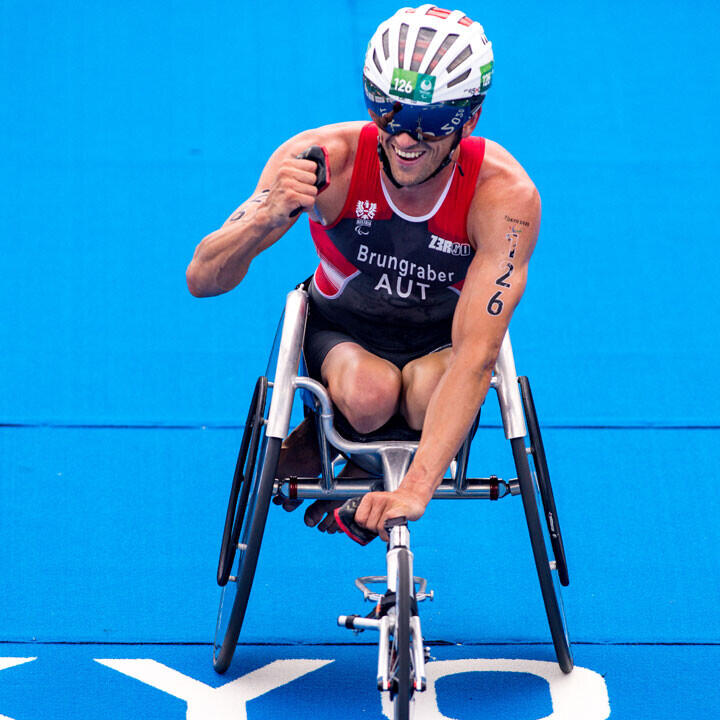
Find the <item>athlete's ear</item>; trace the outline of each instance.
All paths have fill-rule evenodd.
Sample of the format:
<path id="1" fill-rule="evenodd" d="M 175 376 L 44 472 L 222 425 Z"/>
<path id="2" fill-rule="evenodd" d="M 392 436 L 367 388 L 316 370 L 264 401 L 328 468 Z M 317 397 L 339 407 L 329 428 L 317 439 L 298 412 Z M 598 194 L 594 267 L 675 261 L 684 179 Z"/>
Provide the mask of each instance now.
<path id="1" fill-rule="evenodd" d="M 474 130 L 476 126 L 480 115 L 483 108 L 479 108 L 472 118 L 466 122 L 463 126 L 462 131 L 462 139 L 470 136 Z"/>

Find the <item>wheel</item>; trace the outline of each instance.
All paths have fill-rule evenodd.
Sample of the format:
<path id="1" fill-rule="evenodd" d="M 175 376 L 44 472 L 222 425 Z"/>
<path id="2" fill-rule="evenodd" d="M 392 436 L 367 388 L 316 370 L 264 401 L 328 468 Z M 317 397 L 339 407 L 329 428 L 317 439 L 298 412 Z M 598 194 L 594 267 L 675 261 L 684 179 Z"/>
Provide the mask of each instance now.
<path id="1" fill-rule="evenodd" d="M 236 552 L 256 462 L 266 401 L 268 383 L 266 377 L 261 376 L 256 383 L 250 406 L 236 463 L 223 533 L 217 575 L 217 582 L 221 587 L 227 584 Z"/>
<path id="2" fill-rule="evenodd" d="M 274 483 L 281 445 L 281 440 L 277 438 L 264 438 L 260 455 L 261 460 L 257 467 L 251 489 L 248 513 L 240 534 L 235 566 L 237 574 L 222 589 L 213 650 L 213 667 L 219 673 L 226 672 L 232 659 L 244 618 L 255 572 Z"/>
<path id="3" fill-rule="evenodd" d="M 236 647 L 245 614 L 255 572 L 274 483 L 282 441 L 278 438 L 267 438 L 264 433 L 264 422 L 258 422 L 256 431 L 259 450 L 256 461 L 251 467 L 247 462 L 243 474 L 243 482 L 231 537 L 237 537 L 234 547 L 235 557 L 230 565 L 236 570 L 222 589 L 213 650 L 213 667 L 219 673 L 225 672 L 229 666 Z M 247 510 L 241 508 L 243 495 L 246 499 Z M 264 410 L 260 417 L 264 420 Z"/>
<path id="4" fill-rule="evenodd" d="M 410 648 L 411 636 L 410 629 L 411 607 L 411 586 L 414 590 L 414 584 L 411 580 L 410 573 L 409 551 L 405 548 L 400 548 L 397 556 L 398 566 L 398 578 L 396 596 L 396 624 L 390 652 L 391 701 L 394 709 L 394 720 L 410 720 L 412 708 L 414 704 L 413 692 L 414 688 Z"/>
<path id="5" fill-rule="evenodd" d="M 524 438 L 512 438 L 511 445 L 515 464 L 536 567 L 547 617 L 558 662 L 562 671 L 569 674 L 573 667 L 573 660 L 561 596 L 561 586 L 557 570 L 557 563 L 552 555 L 552 545 L 545 524 L 541 522 L 538 507 L 537 497 L 539 490 L 531 472 Z"/>
<path id="6" fill-rule="evenodd" d="M 519 381 L 530 443 L 530 449 L 536 471 L 538 485 L 553 553 L 557 566 L 558 578 L 563 586 L 568 586 L 569 580 L 567 564 L 557 511 L 549 475 L 548 467 L 538 420 L 528 378 L 519 376 Z"/>

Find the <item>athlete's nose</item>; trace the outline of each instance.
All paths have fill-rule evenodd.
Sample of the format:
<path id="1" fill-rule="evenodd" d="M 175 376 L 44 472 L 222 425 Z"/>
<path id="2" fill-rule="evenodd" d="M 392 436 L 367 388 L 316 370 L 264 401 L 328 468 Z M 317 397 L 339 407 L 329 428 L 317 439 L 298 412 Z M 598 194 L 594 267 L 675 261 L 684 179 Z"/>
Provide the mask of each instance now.
<path id="1" fill-rule="evenodd" d="M 395 146 L 403 150 L 406 150 L 411 148 L 420 142 L 408 132 L 402 132 L 394 136 L 395 142 Z"/>

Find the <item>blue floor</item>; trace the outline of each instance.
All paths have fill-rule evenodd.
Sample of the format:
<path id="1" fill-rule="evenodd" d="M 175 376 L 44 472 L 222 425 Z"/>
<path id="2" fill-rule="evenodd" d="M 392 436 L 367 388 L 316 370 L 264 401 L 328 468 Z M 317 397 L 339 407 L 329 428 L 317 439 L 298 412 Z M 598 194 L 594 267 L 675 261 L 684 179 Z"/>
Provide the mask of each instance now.
<path id="1" fill-rule="evenodd" d="M 4 549 L 0 562 L 3 584 L 0 638 L 17 641 L 204 642 L 211 640 L 218 597 L 214 579 L 220 538 L 239 430 L 61 429 L 4 428 L 0 430 L 0 496 Z M 712 455 L 720 430 L 597 430 L 547 429 L 544 435 L 570 567 L 571 583 L 565 596 L 572 637 L 585 641 L 660 642 L 720 642 L 718 555 L 720 499 L 717 495 Z M 437 599 L 424 607 L 425 631 L 430 640 L 467 641 L 548 640 L 520 499 L 508 497 L 496 502 L 435 501 L 411 534 L 417 573 L 428 577 Z M 341 536 L 326 536 L 304 526 L 300 513 L 288 514 L 272 505 L 244 635 L 246 641 L 346 641 L 343 631 L 333 627 L 334 615 L 363 609 L 352 579 L 358 574 L 378 574 L 384 565 L 383 547 L 377 541 L 363 549 Z M 471 472 L 513 477 L 512 457 L 499 429 L 480 429 L 471 456 Z M 292 603 L 278 604 L 276 578 L 282 576 L 292 594 Z M 478 607 L 495 608 L 490 614 L 478 613 Z"/>
<path id="2" fill-rule="evenodd" d="M 142 717 L 172 720 L 186 718 L 269 720 L 288 718 L 288 707 L 296 719 L 315 718 L 320 713 L 349 720 L 380 720 L 384 717 L 380 694 L 375 689 L 376 649 L 366 645 L 355 647 L 299 646 L 241 646 L 228 673 L 219 677 L 211 668 L 208 646 L 155 646 L 7 644 L 0 649 L 0 689 L 0 713 L 15 720 L 80 717 L 86 720 L 135 720 Z M 549 717 L 586 720 L 622 719 L 633 720 L 675 720 L 679 717 L 710 719 L 720 714 L 720 692 L 715 668 L 720 660 L 720 646 L 575 645 L 576 670 L 565 677 L 552 662 L 552 648 L 543 645 L 507 646 L 478 645 L 474 646 L 432 646 L 428 674 L 430 689 L 419 698 L 417 720 L 492 718 L 496 720 L 529 720 Z M 264 687 L 256 678 L 230 691 L 227 707 L 211 691 L 268 666 Z M 10 668 L 5 658 L 37 658 Z M 573 714 L 561 714 L 570 707 Z"/>
<path id="3" fill-rule="evenodd" d="M 0 163 L 0 665 L 0 720 L 231 718 L 383 718 L 373 676 L 374 650 L 335 626 L 337 614 L 365 610 L 352 579 L 383 570 L 383 548 L 377 541 L 366 548 L 305 528 L 300 517 L 272 508 L 242 642 L 235 663 L 222 679 L 211 670 L 210 651 L 218 599 L 215 571 L 227 495 L 250 388 L 262 372 L 286 291 L 311 273 L 317 262 L 304 220 L 255 261 L 244 282 L 230 294 L 201 302 L 187 294 L 184 272 L 196 244 L 250 194 L 265 160 L 281 141 L 304 129 L 366 116 L 359 77 L 368 36 L 392 9 L 384 2 L 250 3 L 30 3 L 0 2 L 0 125 L 4 130 Z M 720 441 L 720 351 L 714 271 L 720 261 L 716 240 L 720 54 L 709 34 L 720 18 L 716 2 L 552 2 L 520 1 L 466 9 L 483 23 L 497 55 L 493 82 L 477 132 L 503 145 L 524 165 L 543 197 L 543 222 L 523 301 L 511 320 L 517 369 L 532 378 L 570 566 L 565 602 L 578 668 L 563 687 L 541 675 L 553 656 L 520 501 L 434 502 L 411 533 L 417 573 L 427 577 L 437 599 L 422 606 L 423 632 L 433 645 L 436 694 L 424 698 L 415 720 L 476 718 L 593 720 L 604 713 L 622 720 L 708 720 L 720 717 L 717 668 L 720 650 L 720 502 L 716 454 Z M 472 473 L 513 476 L 512 458 L 497 426 L 478 432 L 471 460 Z M 499 424 L 493 397 L 482 423 Z M 169 684 L 164 690 L 132 674 Z M 225 694 L 210 691 L 236 679 Z"/>

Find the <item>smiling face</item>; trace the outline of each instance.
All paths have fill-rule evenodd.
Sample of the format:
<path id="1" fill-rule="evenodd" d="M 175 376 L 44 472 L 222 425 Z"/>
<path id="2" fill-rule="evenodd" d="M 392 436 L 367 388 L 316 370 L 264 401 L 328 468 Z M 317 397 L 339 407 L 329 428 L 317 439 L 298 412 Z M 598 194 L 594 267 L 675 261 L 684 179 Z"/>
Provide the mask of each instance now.
<path id="1" fill-rule="evenodd" d="M 407 133 L 392 135 L 379 128 L 379 139 L 389 160 L 391 170 L 398 183 L 404 186 L 411 186 L 420 184 L 430 176 L 445 158 L 453 145 L 455 134 L 436 139 L 418 140 Z"/>

